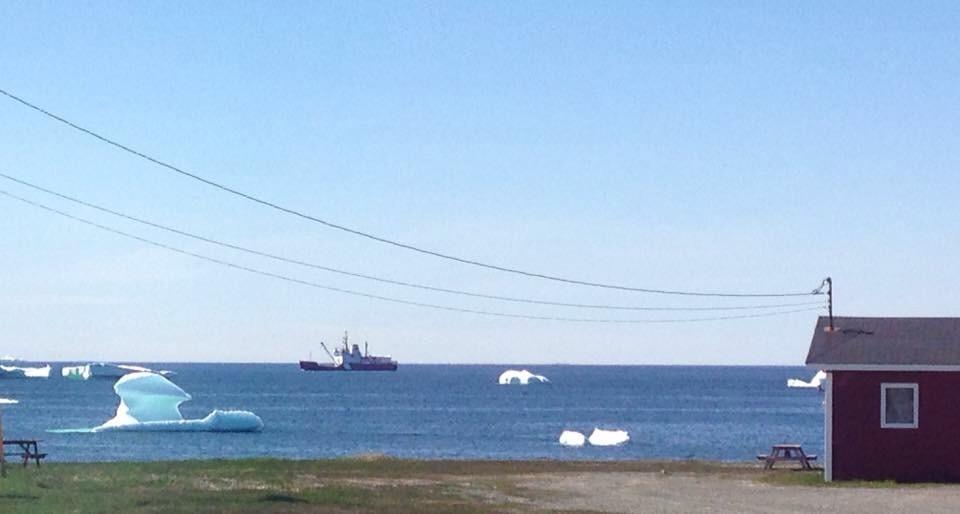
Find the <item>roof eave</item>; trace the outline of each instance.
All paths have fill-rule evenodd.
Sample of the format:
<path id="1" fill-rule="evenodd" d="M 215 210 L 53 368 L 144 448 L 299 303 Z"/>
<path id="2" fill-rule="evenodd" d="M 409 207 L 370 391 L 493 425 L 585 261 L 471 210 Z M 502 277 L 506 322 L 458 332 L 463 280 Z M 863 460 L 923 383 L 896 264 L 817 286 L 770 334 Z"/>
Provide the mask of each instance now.
<path id="1" fill-rule="evenodd" d="M 824 363 L 808 362 L 807 366 L 829 371 L 890 371 L 913 372 L 960 372 L 960 364 L 952 364 L 948 365 L 940 364 L 880 364 Z"/>

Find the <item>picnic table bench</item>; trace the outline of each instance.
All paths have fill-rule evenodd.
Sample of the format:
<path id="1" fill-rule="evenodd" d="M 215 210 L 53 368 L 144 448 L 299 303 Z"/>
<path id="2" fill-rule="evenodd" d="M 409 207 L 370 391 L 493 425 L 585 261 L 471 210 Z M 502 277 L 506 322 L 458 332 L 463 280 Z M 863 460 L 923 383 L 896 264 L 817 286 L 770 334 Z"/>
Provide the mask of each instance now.
<path id="1" fill-rule="evenodd" d="M 22 458 L 23 467 L 26 467 L 31 459 L 35 460 L 36 465 L 40 467 L 40 461 L 46 457 L 47 453 L 40 453 L 38 449 L 38 440 L 2 440 L 3 446 L 16 446 L 21 451 L 12 453 L 4 452 L 4 456 L 14 456 Z"/>
<path id="2" fill-rule="evenodd" d="M 768 470 L 773 468 L 776 463 L 781 461 L 796 462 L 805 470 L 813 470 L 811 462 L 816 460 L 818 456 L 811 454 L 807 455 L 799 444 L 775 444 L 772 448 L 770 454 L 761 454 L 757 456 L 758 460 L 764 461 L 764 469 Z"/>

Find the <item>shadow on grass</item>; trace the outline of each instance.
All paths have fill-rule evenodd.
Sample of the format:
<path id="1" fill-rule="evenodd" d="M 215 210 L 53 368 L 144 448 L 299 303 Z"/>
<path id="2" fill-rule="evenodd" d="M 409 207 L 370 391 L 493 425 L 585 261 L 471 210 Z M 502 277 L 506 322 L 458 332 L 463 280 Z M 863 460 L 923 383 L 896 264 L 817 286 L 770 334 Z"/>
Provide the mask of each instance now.
<path id="1" fill-rule="evenodd" d="M 788 470 L 765 473 L 759 480 L 764 483 L 780 486 L 800 486 L 834 488 L 851 488 L 884 489 L 910 487 L 914 488 L 937 485 L 932 483 L 903 483 L 890 480 L 876 481 L 864 481 L 858 480 L 825 482 L 822 468 L 812 471 Z"/>
<path id="2" fill-rule="evenodd" d="M 40 496 L 18 493 L 0 493 L 0 500 L 39 500 Z"/>
<path id="3" fill-rule="evenodd" d="M 259 498 L 258 501 L 263 502 L 291 503 L 307 503 L 307 500 L 297 497 L 289 495 L 282 494 L 278 494 L 274 493 L 265 495 Z"/>

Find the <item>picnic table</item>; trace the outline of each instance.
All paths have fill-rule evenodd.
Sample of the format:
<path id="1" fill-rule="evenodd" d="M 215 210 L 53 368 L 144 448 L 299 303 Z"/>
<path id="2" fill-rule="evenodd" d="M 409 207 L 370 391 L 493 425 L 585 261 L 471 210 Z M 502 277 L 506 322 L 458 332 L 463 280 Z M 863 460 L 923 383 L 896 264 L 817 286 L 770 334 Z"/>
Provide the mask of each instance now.
<path id="1" fill-rule="evenodd" d="M 781 461 L 796 462 L 805 470 L 813 470 L 811 462 L 817 459 L 816 455 L 807 455 L 799 444 L 774 444 L 769 455 L 761 454 L 757 456 L 758 460 L 765 461 L 764 469 L 768 470 L 773 468 L 776 463 Z"/>
<path id="2" fill-rule="evenodd" d="M 38 449 L 38 440 L 2 440 L 3 446 L 17 446 L 20 452 L 9 453 L 4 452 L 5 456 L 16 456 L 22 458 L 23 467 L 26 467 L 32 458 L 38 467 L 41 460 L 48 455 L 45 453 L 40 453 Z"/>

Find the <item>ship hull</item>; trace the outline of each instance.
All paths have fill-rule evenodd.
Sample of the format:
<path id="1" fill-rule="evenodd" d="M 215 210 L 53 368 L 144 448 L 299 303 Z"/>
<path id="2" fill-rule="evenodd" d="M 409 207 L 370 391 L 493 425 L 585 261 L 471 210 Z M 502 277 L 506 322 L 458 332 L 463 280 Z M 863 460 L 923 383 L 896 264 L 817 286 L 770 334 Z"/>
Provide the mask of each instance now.
<path id="1" fill-rule="evenodd" d="M 345 371 L 397 371 L 397 364 L 395 363 L 372 364 L 356 363 L 351 365 L 349 369 L 344 368 Z"/>
<path id="2" fill-rule="evenodd" d="M 300 369 L 306 371 L 338 371 L 341 369 L 339 366 L 335 366 L 331 364 L 320 364 L 314 361 L 303 361 L 299 361 Z"/>
<path id="3" fill-rule="evenodd" d="M 321 364 L 314 361 L 299 361 L 300 369 L 306 371 L 396 371 L 398 367 L 396 363 L 373 364 L 358 363 L 352 364 L 350 368 L 346 368 L 342 366 L 337 366 L 330 364 Z"/>

